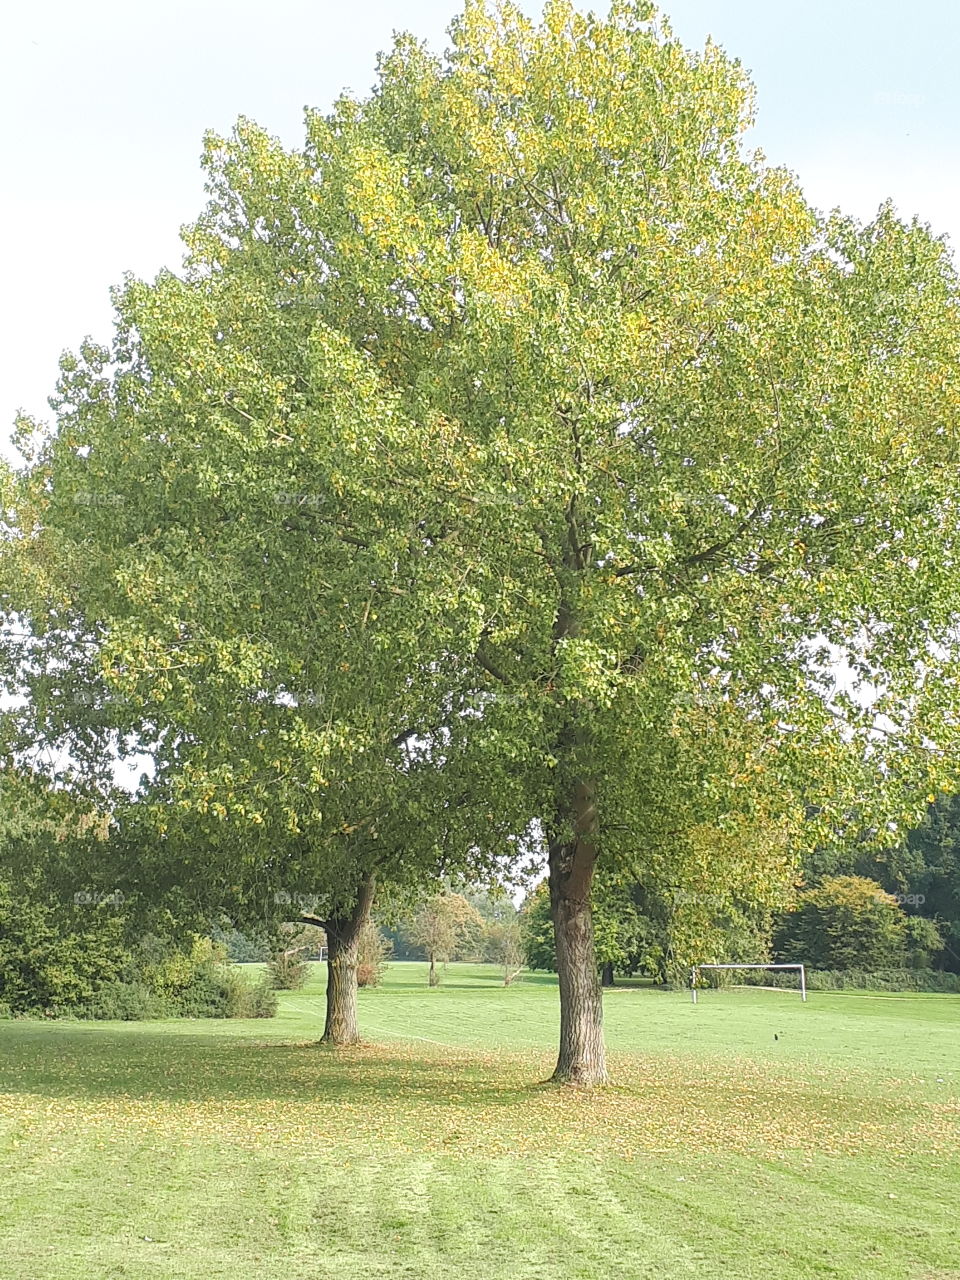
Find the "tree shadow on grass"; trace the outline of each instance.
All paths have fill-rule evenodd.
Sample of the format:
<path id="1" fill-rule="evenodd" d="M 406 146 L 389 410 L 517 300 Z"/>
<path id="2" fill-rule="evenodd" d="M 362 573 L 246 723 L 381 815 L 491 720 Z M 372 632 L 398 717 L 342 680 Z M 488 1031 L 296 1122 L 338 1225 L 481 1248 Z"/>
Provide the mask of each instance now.
<path id="1" fill-rule="evenodd" d="M 418 1047 L 365 1043 L 354 1048 L 335 1049 L 310 1041 L 261 1040 L 233 1035 L 177 1033 L 110 1028 L 58 1029 L 54 1036 L 47 1027 L 25 1024 L 4 1031 L 0 1039 L 0 1092 L 80 1099 L 115 1098 L 168 1101 L 347 1101 L 361 1105 L 390 1097 L 439 1107 L 468 1109 L 477 1104 L 515 1103 L 539 1089 L 546 1062 L 544 1054 L 498 1055 L 457 1049 L 442 1053 L 421 1052 Z"/>

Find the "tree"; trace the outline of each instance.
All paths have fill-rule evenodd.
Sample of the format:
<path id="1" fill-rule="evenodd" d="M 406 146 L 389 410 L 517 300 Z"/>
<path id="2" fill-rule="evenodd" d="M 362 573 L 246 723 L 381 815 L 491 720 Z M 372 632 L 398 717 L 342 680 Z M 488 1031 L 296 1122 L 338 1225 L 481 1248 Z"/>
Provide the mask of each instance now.
<path id="1" fill-rule="evenodd" d="M 279 990 L 298 990 L 304 986 L 309 975 L 308 955 L 324 943 L 325 936 L 322 930 L 312 925 L 301 926 L 286 924 L 279 931 L 271 949 L 268 971 L 272 986 Z"/>
<path id="2" fill-rule="evenodd" d="M 942 961 L 946 968 L 960 972 L 960 796 L 942 794 L 928 809 L 921 822 L 909 833 L 892 861 L 898 872 L 896 882 L 884 885 L 911 903 L 910 910 L 918 912 L 920 916 L 934 917 L 943 922 Z M 940 951 L 931 941 L 930 951 Z"/>
<path id="3" fill-rule="evenodd" d="M 614 972 L 644 972 L 662 983 L 685 981 L 693 963 L 760 962 L 768 960 L 775 914 L 794 902 L 795 869 L 791 849 L 797 833 L 763 822 L 759 813 L 736 825 L 728 817 L 726 831 L 694 824 L 679 839 L 661 847 L 657 861 L 639 853 L 617 874 L 601 864 L 593 890 L 595 953 L 603 985 L 613 985 Z M 531 967 L 556 970 L 556 956 L 547 888 L 544 883 L 525 903 L 523 915 L 524 950 Z"/>
<path id="4" fill-rule="evenodd" d="M 644 0 L 615 0 L 605 20 L 550 0 L 538 26 L 511 4 L 469 0 L 443 60 L 403 36 L 383 60 L 373 94 L 308 117 L 304 150 L 289 153 L 247 121 L 206 147 L 210 206 L 189 234 L 185 276 L 130 283 L 118 296 L 118 333 L 111 350 L 89 345 L 64 365 L 56 433 L 40 447 L 19 512 L 35 590 L 56 581 L 41 638 L 62 660 L 44 669 L 63 684 L 64 655 L 92 646 L 91 683 L 125 699 L 113 722 L 182 746 L 199 801 L 252 820 L 268 811 L 332 808 L 314 863 L 325 885 L 332 831 L 357 819 L 330 803 L 329 787 L 366 759 L 389 760 L 400 737 L 429 760 L 423 813 L 444 826 L 447 859 L 524 858 L 539 839 L 547 859 L 562 1011 L 556 1081 L 592 1085 L 607 1078 L 591 899 L 598 865 L 617 875 L 643 850 L 655 879 L 664 865 L 696 866 L 695 828 L 731 833 L 756 815 L 815 844 L 829 830 L 875 828 L 919 809 L 955 733 L 954 624 L 956 614 L 958 287 L 945 244 L 884 208 L 870 225 L 814 215 L 791 177 L 743 148 L 753 95 L 742 69 L 714 46 L 688 53 Z M 876 695 L 869 706 L 831 676 L 839 660 Z M 263 764 L 233 771 L 237 740 L 250 730 Z"/>
<path id="5" fill-rule="evenodd" d="M 357 1021 L 357 995 L 361 940 L 370 921 L 374 898 L 376 881 L 375 874 L 371 871 L 364 876 L 349 909 L 331 913 L 317 921 L 325 931 L 327 942 L 328 969 L 326 1022 L 323 1041 L 337 1046 L 351 1044 L 359 1040 Z"/>
<path id="6" fill-rule="evenodd" d="M 515 913 L 510 919 L 485 921 L 483 932 L 483 945 L 485 958 L 502 966 L 505 986 L 511 985 L 522 969 L 524 962 L 524 950 L 519 919 Z"/>
<path id="7" fill-rule="evenodd" d="M 943 950 L 943 938 L 940 928 L 933 920 L 920 916 L 908 916 L 905 923 L 905 944 L 907 963 L 912 968 L 930 968 Z"/>
<path id="8" fill-rule="evenodd" d="M 521 933 L 525 963 L 530 969 L 556 972 L 556 954 L 548 885 L 544 882 L 535 888 L 524 901 L 521 912 Z"/>
<path id="9" fill-rule="evenodd" d="M 863 877 L 843 876 L 825 878 L 822 883 L 800 895 L 796 909 L 786 918 L 777 941 L 778 955 L 787 962 L 802 962 L 814 968 L 871 970 L 903 966 L 907 936 L 907 920 L 896 899 L 883 891 L 877 883 Z"/>
<path id="10" fill-rule="evenodd" d="M 391 952 L 391 945 L 374 921 L 370 920 L 365 925 L 360 938 L 358 953 L 357 978 L 358 985 L 362 987 L 380 985 L 387 959 Z"/>
<path id="11" fill-rule="evenodd" d="M 0 1001 L 16 1012 L 45 1013 L 69 1013 L 89 1002 L 102 986 L 120 978 L 130 957 L 121 919 L 110 903 L 76 904 L 51 901 L 35 883 L 15 889 L 6 881 L 0 881 Z"/>
<path id="12" fill-rule="evenodd" d="M 437 963 L 445 963 L 451 959 L 461 938 L 469 931 L 482 929 L 481 917 L 462 895 L 446 891 L 432 896 L 421 905 L 409 925 L 408 935 L 411 942 L 423 949 L 429 962 L 429 986 L 434 987 L 439 985 L 440 979 L 436 967 Z"/>
<path id="13" fill-rule="evenodd" d="M 424 697 L 449 698 L 450 683 L 415 682 L 415 650 L 394 632 L 375 638 L 377 611 L 367 607 L 348 625 L 341 594 L 321 600 L 315 575 L 322 562 L 324 583 L 346 569 L 373 601 L 387 548 L 379 547 L 373 561 L 343 560 L 339 530 L 328 548 L 291 521 L 284 478 L 267 466 L 247 472 L 261 504 L 274 504 L 276 545 L 267 551 L 261 530 L 238 528 L 234 512 L 189 491 L 180 500 L 142 501 L 140 468 L 159 443 L 145 424 L 126 450 L 114 436 L 123 414 L 104 422 L 86 418 L 84 403 L 41 450 L 64 480 L 63 504 L 43 498 L 42 463 L 20 486 L 20 519 L 31 531 L 18 607 L 33 623 L 19 647 L 15 689 L 25 695 L 20 742 L 55 746 L 72 758 L 93 785 L 103 781 L 115 753 L 150 756 L 154 772 L 99 861 L 121 875 L 128 891 L 143 898 L 176 892 L 211 919 L 228 909 L 232 919 L 260 929 L 284 920 L 321 926 L 329 936 L 325 1043 L 348 1046 L 359 1038 L 356 999 L 357 951 L 378 883 L 421 888 L 468 860 L 482 870 L 484 857 L 451 838 L 451 802 L 434 794 L 431 752 L 415 740 L 417 726 L 438 714 Z M 244 600 L 226 594 L 190 556 L 132 607 L 125 588 L 104 594 L 103 579 L 143 582 L 144 562 L 167 563 L 189 522 L 208 529 L 222 568 Z M 90 517 L 102 507 L 68 486 L 98 483 L 72 474 L 73 431 L 86 427 L 97 436 L 99 456 L 120 448 L 110 508 L 119 523 Z M 178 436 L 175 423 L 163 444 L 187 469 L 212 465 L 197 456 L 191 430 Z M 272 618 L 253 641 L 242 618 L 262 612 Z M 91 557 L 76 563 L 72 550 L 78 536 L 90 539 Z M 156 354 L 160 380 L 164 353 L 142 351 L 145 364 Z M 260 555 L 265 576 L 248 571 Z"/>

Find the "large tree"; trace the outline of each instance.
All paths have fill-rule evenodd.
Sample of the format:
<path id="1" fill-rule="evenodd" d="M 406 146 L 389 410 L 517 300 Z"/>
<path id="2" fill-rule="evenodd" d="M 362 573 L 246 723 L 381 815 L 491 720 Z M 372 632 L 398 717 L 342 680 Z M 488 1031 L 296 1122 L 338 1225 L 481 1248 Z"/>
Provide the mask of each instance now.
<path id="1" fill-rule="evenodd" d="M 953 728 L 952 637 L 956 611 L 958 285 L 944 244 L 885 208 L 871 225 L 814 215 L 791 176 L 743 147 L 753 99 L 744 71 L 714 46 L 687 52 L 644 0 L 617 0 L 604 20 L 551 0 L 537 26 L 510 4 L 470 0 L 442 60 L 405 36 L 383 60 L 373 94 L 308 117 L 305 148 L 290 154 L 248 122 L 206 147 L 210 206 L 189 234 L 186 271 L 121 291 L 113 347 L 88 346 L 64 365 L 57 428 L 35 457 L 27 531 L 43 574 L 60 565 L 57 629 L 94 638 L 101 678 L 133 702 L 136 717 L 194 734 L 203 769 L 227 755 L 207 745 L 230 733 L 238 686 L 276 707 L 277 733 L 264 737 L 264 773 L 283 795 L 289 752 L 274 752 L 279 734 L 300 757 L 294 784 L 324 797 L 334 766 L 405 735 L 437 766 L 425 794 L 461 852 L 545 843 L 562 1004 L 557 1080 L 593 1084 L 606 1078 L 590 899 L 597 862 L 668 858 L 694 824 L 732 831 L 753 817 L 813 839 L 859 804 L 861 824 L 885 813 L 880 797 L 920 786 Z M 323 690 L 323 709 L 286 718 L 291 689 Z M 858 681 L 872 687 L 870 707 L 849 692 Z M 410 725 L 382 713 L 398 697 Z"/>

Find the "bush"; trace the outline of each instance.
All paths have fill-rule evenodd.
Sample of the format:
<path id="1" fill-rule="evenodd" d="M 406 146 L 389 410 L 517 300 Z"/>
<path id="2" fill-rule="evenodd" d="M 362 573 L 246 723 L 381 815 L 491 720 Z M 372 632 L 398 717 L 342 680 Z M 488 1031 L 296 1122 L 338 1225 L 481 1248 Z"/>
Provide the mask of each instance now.
<path id="1" fill-rule="evenodd" d="M 0 998 L 15 1013 L 68 1014 L 91 999 L 99 987 L 120 977 L 130 958 L 124 942 L 122 922 L 111 905 L 82 906 L 47 896 L 39 890 L 30 893 L 14 892 L 8 884 L 0 883 Z"/>
<path id="2" fill-rule="evenodd" d="M 178 1010 L 183 1016 L 197 1018 L 228 1018 L 245 1017 L 248 1005 L 247 994 L 250 988 L 242 973 L 234 967 L 209 961 L 198 968 L 190 984 L 180 992 L 177 1001 Z"/>
<path id="3" fill-rule="evenodd" d="M 48 898 L 38 891 L 16 893 L 0 881 L 0 1008 L 10 1013 L 112 1020 L 137 1020 L 176 1016 L 229 1018 L 273 1016 L 277 1005 L 260 986 L 250 986 L 239 969 L 227 964 L 227 947 L 208 938 L 196 936 L 187 948 L 171 939 L 145 933 L 132 947 L 125 939 L 125 919 L 104 902 L 92 906 Z"/>
<path id="4" fill-rule="evenodd" d="M 300 949 L 290 949 L 273 953 L 268 965 L 269 980 L 274 990 L 299 990 L 305 985 L 309 972 L 309 965 Z"/>
<path id="5" fill-rule="evenodd" d="M 275 990 L 297 990 L 303 987 L 309 975 L 308 955 L 320 955 L 320 949 L 326 942 L 325 932 L 318 926 L 290 922 L 282 924 L 274 940 L 268 965 L 268 973 Z"/>
<path id="6" fill-rule="evenodd" d="M 392 949 L 390 944 L 373 921 L 367 921 L 362 928 L 359 945 L 357 973 L 357 982 L 360 987 L 374 987 L 380 984 L 386 966 L 386 959 Z"/>
<path id="7" fill-rule="evenodd" d="M 807 975 L 808 989 L 825 991 L 855 989 L 870 991 L 943 993 L 948 994 L 960 993 L 960 974 L 928 969 L 891 968 L 869 972 L 851 970 L 829 971 L 813 971 Z"/>
<path id="8" fill-rule="evenodd" d="M 99 1020 L 126 1020 L 135 1021 L 156 1019 L 170 1016 L 172 1010 L 166 1001 L 141 981 L 125 981 L 119 980 L 106 984 L 100 988 L 86 1004 L 78 1008 L 76 1016 Z"/>
<path id="9" fill-rule="evenodd" d="M 278 999 L 267 975 L 261 976 L 256 983 L 250 984 L 241 968 L 210 958 L 199 965 L 191 982 L 179 995 L 176 1011 L 182 1016 L 197 1018 L 260 1018 L 276 1016 L 278 1008 Z"/>
<path id="10" fill-rule="evenodd" d="M 277 1014 L 279 1002 L 276 990 L 272 986 L 268 977 L 263 974 L 254 985 L 248 986 L 245 999 L 243 1016 L 249 1018 L 261 1018 L 272 1017 Z"/>

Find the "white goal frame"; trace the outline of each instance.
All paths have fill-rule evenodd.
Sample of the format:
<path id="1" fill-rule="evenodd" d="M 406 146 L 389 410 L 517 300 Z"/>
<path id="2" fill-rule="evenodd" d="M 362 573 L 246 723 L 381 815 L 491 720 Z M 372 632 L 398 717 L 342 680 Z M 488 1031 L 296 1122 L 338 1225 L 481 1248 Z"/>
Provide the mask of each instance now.
<path id="1" fill-rule="evenodd" d="M 704 970 L 798 970 L 800 977 L 800 992 L 802 1001 L 806 1003 L 807 993 L 805 975 L 805 965 L 796 963 L 783 964 L 704 964 L 692 966 L 690 978 L 692 1003 L 697 1004 L 697 982 L 700 972 Z M 789 990 L 784 988 L 769 988 L 757 987 L 756 990 Z"/>

